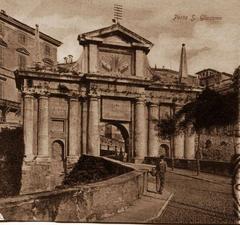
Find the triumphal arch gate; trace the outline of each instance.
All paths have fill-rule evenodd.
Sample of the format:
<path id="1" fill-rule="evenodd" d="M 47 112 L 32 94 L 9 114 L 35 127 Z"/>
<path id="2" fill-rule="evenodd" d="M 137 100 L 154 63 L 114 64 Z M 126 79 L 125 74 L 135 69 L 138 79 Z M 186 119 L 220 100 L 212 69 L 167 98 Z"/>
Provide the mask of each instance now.
<path id="1" fill-rule="evenodd" d="M 125 147 L 129 161 L 142 162 L 146 156 L 159 156 L 159 145 L 164 144 L 169 145 L 168 141 L 160 139 L 157 123 L 162 116 L 173 113 L 173 106 L 179 107 L 185 104 L 190 98 L 194 98 L 198 90 L 191 86 L 174 83 L 153 79 L 153 72 L 149 65 L 147 55 L 154 44 L 117 23 L 105 28 L 79 35 L 78 40 L 83 49 L 80 59 L 74 63 L 48 68 L 39 66 L 21 71 L 16 71 L 16 83 L 23 96 L 25 158 L 23 169 L 23 193 L 34 186 L 36 190 L 50 189 L 58 183 L 58 178 L 64 170 L 60 163 L 64 163 L 68 168 L 77 161 L 82 154 L 100 156 L 100 134 L 99 128 L 100 124 L 111 124 L 120 130 L 125 141 Z M 175 156 L 180 158 L 185 157 L 194 158 L 194 139 L 191 135 L 185 138 L 184 134 L 180 134 L 175 139 L 176 150 Z"/>

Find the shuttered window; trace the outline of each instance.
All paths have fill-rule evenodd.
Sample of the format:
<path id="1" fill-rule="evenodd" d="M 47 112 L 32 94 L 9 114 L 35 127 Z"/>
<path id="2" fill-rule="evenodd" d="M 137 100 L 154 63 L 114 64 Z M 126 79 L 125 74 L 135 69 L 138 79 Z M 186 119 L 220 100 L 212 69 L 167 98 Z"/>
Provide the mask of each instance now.
<path id="1" fill-rule="evenodd" d="M 3 23 L 0 23 L 0 33 L 2 36 L 4 32 L 4 28 Z"/>
<path id="2" fill-rule="evenodd" d="M 0 67 L 4 66 L 4 51 L 3 47 L 0 46 Z"/>
<path id="3" fill-rule="evenodd" d="M 51 51 L 50 46 L 46 45 L 45 44 L 45 48 L 44 52 L 45 50 L 45 55 L 48 56 L 52 55 L 51 54 Z"/>
<path id="4" fill-rule="evenodd" d="M 26 38 L 25 34 L 21 33 L 19 33 L 18 36 L 18 42 L 23 45 L 26 45 Z"/>
<path id="5" fill-rule="evenodd" d="M 3 97 L 3 82 L 0 81 L 0 99 L 4 98 Z"/>
<path id="6" fill-rule="evenodd" d="M 19 55 L 19 69 L 25 69 L 26 67 L 26 57 L 22 55 Z"/>

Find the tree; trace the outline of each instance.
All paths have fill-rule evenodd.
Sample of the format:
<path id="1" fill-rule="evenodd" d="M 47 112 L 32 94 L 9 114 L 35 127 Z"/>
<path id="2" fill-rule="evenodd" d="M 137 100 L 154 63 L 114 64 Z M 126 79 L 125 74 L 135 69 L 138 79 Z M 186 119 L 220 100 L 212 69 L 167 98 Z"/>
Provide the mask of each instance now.
<path id="1" fill-rule="evenodd" d="M 170 118 L 162 119 L 159 121 L 160 137 L 171 139 L 169 138 L 172 137 L 179 131 L 186 131 L 189 124 L 192 124 L 195 131 L 196 131 L 198 138 L 198 144 L 199 142 L 200 132 L 204 129 L 208 129 L 212 128 L 221 127 L 229 125 L 233 125 L 236 123 L 238 115 L 238 106 L 237 108 L 238 100 L 237 91 L 235 91 L 224 94 L 219 93 L 214 90 L 206 89 L 194 100 L 190 102 L 185 105 L 177 112 Z M 199 145 L 198 147 L 198 154 L 199 152 Z"/>

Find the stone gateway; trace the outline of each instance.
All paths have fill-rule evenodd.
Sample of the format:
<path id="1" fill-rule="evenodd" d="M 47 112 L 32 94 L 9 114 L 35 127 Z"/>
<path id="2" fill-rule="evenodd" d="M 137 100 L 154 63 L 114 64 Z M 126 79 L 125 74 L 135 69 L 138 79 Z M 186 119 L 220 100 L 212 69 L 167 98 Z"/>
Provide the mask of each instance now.
<path id="1" fill-rule="evenodd" d="M 31 191 L 50 190 L 59 184 L 59 180 L 51 177 L 56 176 L 56 172 L 51 172 L 54 167 L 58 168 L 58 176 L 71 167 L 79 158 L 80 154 L 100 155 L 100 135 L 99 131 L 100 123 L 113 125 L 119 128 L 125 141 L 125 147 L 128 161 L 142 162 L 146 156 L 158 156 L 161 149 L 166 152 L 170 148 L 169 141 L 160 138 L 156 123 L 163 116 L 172 115 L 180 107 L 196 96 L 201 91 L 196 82 L 196 78 L 187 74 L 186 55 L 185 46 L 182 46 L 180 73 L 176 76 L 161 75 L 159 79 L 155 79 L 158 71 L 149 67 L 147 55 L 154 44 L 119 24 L 115 23 L 111 26 L 79 35 L 78 40 L 83 49 L 82 54 L 78 61 L 69 65 L 63 65 L 60 69 L 56 67 L 47 70 L 41 66 L 37 69 L 33 68 L 15 72 L 18 89 L 22 92 L 24 108 L 24 127 L 25 159 L 23 167 L 22 194 Z M 190 158 L 194 157 L 194 134 L 179 134 L 175 139 L 175 156 L 181 158 L 186 157 Z M 33 174 L 39 174 L 41 179 L 36 180 Z M 171 149 L 167 154 L 171 155 Z M 35 181 L 30 183 L 31 179 Z"/>

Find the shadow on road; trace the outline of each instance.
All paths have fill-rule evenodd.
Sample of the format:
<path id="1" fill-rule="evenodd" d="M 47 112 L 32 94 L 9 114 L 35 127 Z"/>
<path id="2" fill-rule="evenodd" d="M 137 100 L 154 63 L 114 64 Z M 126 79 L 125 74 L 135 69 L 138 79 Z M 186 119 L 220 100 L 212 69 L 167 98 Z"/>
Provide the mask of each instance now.
<path id="1" fill-rule="evenodd" d="M 187 208 L 192 208 L 190 209 L 198 211 L 201 210 L 201 213 L 209 216 L 212 216 L 220 218 L 232 218 L 233 216 L 233 214 L 228 214 L 221 212 L 208 209 L 200 207 L 193 205 L 180 202 L 172 200 L 169 205 L 170 206 L 176 208 L 180 208 L 182 209 L 184 205 Z M 175 206 L 178 205 L 180 206 Z M 174 205 L 175 204 L 177 205 Z"/>

